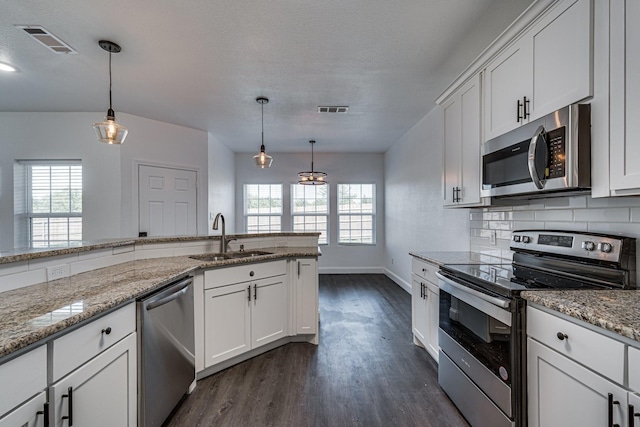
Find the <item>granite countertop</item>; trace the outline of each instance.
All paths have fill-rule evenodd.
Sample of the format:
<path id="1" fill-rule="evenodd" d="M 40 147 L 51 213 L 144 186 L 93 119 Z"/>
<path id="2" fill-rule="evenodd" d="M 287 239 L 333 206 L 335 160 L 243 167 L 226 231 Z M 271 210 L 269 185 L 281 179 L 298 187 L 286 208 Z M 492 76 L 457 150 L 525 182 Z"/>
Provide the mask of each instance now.
<path id="1" fill-rule="evenodd" d="M 272 253 L 267 255 L 208 262 L 183 256 L 138 260 L 90 271 L 61 279 L 0 293 L 0 358 L 51 336 L 65 329 L 144 295 L 175 280 L 182 278 L 200 268 L 213 268 L 293 257 L 316 257 L 321 255 L 318 247 L 289 247 L 287 248 L 259 248 Z"/>
<path id="2" fill-rule="evenodd" d="M 422 251 L 418 252 L 409 252 L 410 255 L 415 257 L 438 265 L 438 266 L 458 264 L 460 265 L 469 264 L 510 264 L 511 260 L 506 259 L 483 253 L 466 251 Z"/>
<path id="3" fill-rule="evenodd" d="M 575 290 L 561 291 L 557 290 L 547 291 L 524 291 L 520 295 L 528 301 L 551 309 L 631 339 L 640 342 L 640 290 Z"/>

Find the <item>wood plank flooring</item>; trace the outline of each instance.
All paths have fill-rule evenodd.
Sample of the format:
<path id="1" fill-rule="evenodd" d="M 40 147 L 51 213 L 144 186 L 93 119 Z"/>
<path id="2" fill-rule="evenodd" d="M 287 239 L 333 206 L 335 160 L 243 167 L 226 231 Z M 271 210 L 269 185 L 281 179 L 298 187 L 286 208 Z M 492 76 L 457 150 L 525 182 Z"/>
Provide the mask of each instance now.
<path id="1" fill-rule="evenodd" d="M 303 343 L 288 344 L 199 381 L 196 390 L 186 398 L 165 425 L 172 427 L 217 426 L 292 426 L 400 426 L 455 427 L 468 425 L 437 384 L 437 365 L 424 350 L 413 345 L 411 330 L 411 304 L 409 295 L 384 275 L 320 275 L 320 346 Z"/>

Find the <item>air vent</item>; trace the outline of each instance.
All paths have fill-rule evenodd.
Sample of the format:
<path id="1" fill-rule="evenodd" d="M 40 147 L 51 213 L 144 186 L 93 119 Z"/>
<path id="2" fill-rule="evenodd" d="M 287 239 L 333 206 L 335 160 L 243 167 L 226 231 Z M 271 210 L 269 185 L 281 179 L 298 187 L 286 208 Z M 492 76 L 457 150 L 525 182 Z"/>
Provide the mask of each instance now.
<path id="1" fill-rule="evenodd" d="M 39 43 L 47 48 L 51 51 L 58 54 L 76 54 L 77 52 L 71 47 L 56 36 L 41 26 L 28 26 L 16 25 L 16 27 L 26 32 L 31 37 Z"/>
<path id="2" fill-rule="evenodd" d="M 317 111 L 319 112 L 317 113 L 347 113 L 349 107 L 347 106 L 319 106 Z"/>

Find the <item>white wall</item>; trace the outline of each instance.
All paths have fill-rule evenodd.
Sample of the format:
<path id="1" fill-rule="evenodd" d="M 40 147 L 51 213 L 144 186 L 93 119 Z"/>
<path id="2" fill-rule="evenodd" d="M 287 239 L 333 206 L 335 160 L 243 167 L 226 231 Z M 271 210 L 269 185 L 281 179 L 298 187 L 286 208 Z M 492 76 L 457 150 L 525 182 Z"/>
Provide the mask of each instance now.
<path id="1" fill-rule="evenodd" d="M 380 154 L 338 154 L 314 153 L 314 169 L 328 173 L 330 205 L 329 244 L 321 246 L 322 255 L 319 259 L 319 268 L 321 273 L 338 273 L 383 272 L 385 244 L 384 217 L 384 156 Z M 270 169 L 260 169 L 255 167 L 251 159 L 255 153 L 236 153 L 236 216 L 237 232 L 244 232 L 243 203 L 243 186 L 247 183 L 283 184 L 283 194 L 284 200 L 282 224 L 284 231 L 291 231 L 290 184 L 297 182 L 297 172 L 310 169 L 310 152 L 292 154 L 270 153 L 275 159 Z M 377 240 L 376 245 L 344 246 L 337 244 L 337 217 L 336 196 L 338 183 L 375 183 L 377 191 L 376 208 L 376 216 Z"/>
<path id="2" fill-rule="evenodd" d="M 111 146 L 98 142 L 91 123 L 103 120 L 104 112 L 84 113 L 29 113 L 11 112 L 0 114 L 0 197 L 0 250 L 14 249 L 13 167 L 15 160 L 34 159 L 81 159 L 83 166 L 83 240 L 94 240 L 108 238 L 137 236 L 137 175 L 135 168 L 138 162 L 160 165 L 175 165 L 197 170 L 199 183 L 198 196 L 198 235 L 208 235 L 209 139 L 207 132 L 161 122 L 123 113 L 118 113 L 118 121 L 129 128 L 129 136 L 123 146 Z M 213 165 L 221 164 L 226 173 L 233 176 L 233 156 L 227 148 L 224 157 L 210 160 Z M 218 204 L 233 207 L 232 185 L 228 179 L 225 184 L 228 189 L 216 198 Z M 217 144 L 216 153 L 224 152 L 224 146 Z"/>
<path id="3" fill-rule="evenodd" d="M 15 160 L 36 159 L 81 159 L 83 167 L 83 238 L 90 240 L 112 237 L 121 237 L 121 200 L 120 196 L 121 180 L 120 147 L 109 146 L 98 142 L 91 123 L 102 120 L 104 113 L 35 113 L 5 112 L 0 115 L 0 250 L 14 249 L 13 167 Z"/>
<path id="4" fill-rule="evenodd" d="M 197 235 L 207 235 L 208 187 L 208 136 L 207 132 L 123 113 L 119 113 L 117 117 L 119 122 L 126 126 L 129 130 L 129 134 L 125 143 L 120 147 L 122 183 L 121 189 L 122 199 L 122 235 L 126 237 L 138 237 L 138 227 L 137 170 L 138 164 L 145 164 L 159 166 L 175 166 L 197 171 L 198 190 L 197 195 Z"/>
<path id="5" fill-rule="evenodd" d="M 385 154 L 385 205 L 386 255 L 385 266 L 387 275 L 407 289 L 410 283 L 411 267 L 411 258 L 408 251 L 428 251 L 469 250 L 468 209 L 443 209 L 442 175 L 443 155 L 443 117 L 441 108 L 436 108 L 418 123 Z"/>
<path id="6" fill-rule="evenodd" d="M 208 234 L 220 234 L 220 231 L 212 231 L 213 219 L 218 212 L 222 212 L 225 218 L 226 232 L 231 233 L 236 232 L 235 215 L 235 154 L 227 147 L 216 139 L 213 135 L 209 134 L 208 145 L 208 149 L 209 153 L 208 158 L 209 187 L 208 202 Z"/>

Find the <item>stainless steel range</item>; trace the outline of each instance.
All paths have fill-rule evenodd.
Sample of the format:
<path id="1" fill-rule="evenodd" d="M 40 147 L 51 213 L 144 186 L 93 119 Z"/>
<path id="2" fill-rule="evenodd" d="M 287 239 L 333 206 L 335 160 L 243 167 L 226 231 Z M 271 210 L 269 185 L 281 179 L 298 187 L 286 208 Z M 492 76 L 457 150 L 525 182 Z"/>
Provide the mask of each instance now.
<path id="1" fill-rule="evenodd" d="M 541 230 L 524 230 L 512 232 L 511 249 L 515 252 L 511 264 L 445 265 L 438 272 L 440 292 L 439 335 L 440 352 L 439 361 L 439 383 L 473 427 L 526 426 L 526 332 L 525 301 L 518 296 L 522 290 L 551 289 L 636 289 L 636 241 L 632 238 L 611 235 Z"/>

